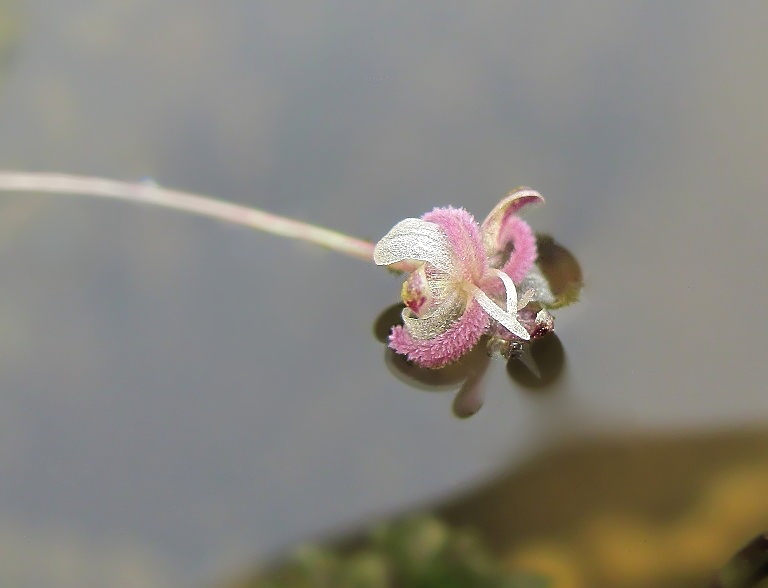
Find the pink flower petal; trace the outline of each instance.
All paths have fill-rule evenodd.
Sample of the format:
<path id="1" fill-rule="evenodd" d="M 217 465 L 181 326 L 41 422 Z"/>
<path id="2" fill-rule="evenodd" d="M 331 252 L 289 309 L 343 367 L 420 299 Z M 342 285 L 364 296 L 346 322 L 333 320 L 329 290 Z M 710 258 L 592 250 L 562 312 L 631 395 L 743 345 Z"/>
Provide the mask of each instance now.
<path id="1" fill-rule="evenodd" d="M 509 217 L 515 216 L 519 210 L 528 205 L 538 203 L 544 203 L 544 198 L 537 191 L 527 187 L 519 187 L 512 191 L 503 199 L 497 204 L 482 223 L 482 230 L 484 235 L 491 240 L 491 243 L 486 242 L 486 247 L 492 248 L 495 241 L 502 227 Z"/>
<path id="2" fill-rule="evenodd" d="M 535 235 L 528 223 L 516 216 L 509 216 L 501 228 L 498 238 L 499 248 L 504 250 L 511 241 L 514 247 L 502 269 L 517 285 L 524 279 L 532 267 L 538 255 Z"/>
<path id="3" fill-rule="evenodd" d="M 476 284 L 485 274 L 488 267 L 486 253 L 480 229 L 473 216 L 463 208 L 445 207 L 447 208 L 436 208 L 422 216 L 423 220 L 437 224 L 447 236 L 451 246 L 457 271 L 462 278 Z"/>
<path id="4" fill-rule="evenodd" d="M 463 315 L 444 332 L 431 339 L 417 339 L 413 337 L 400 325 L 393 328 L 389 338 L 389 346 L 396 352 L 403 355 L 421 367 L 430 368 L 439 368 L 456 361 L 475 346 L 489 324 L 489 317 L 475 300 L 471 300 L 468 305 Z"/>
<path id="5" fill-rule="evenodd" d="M 532 268 L 537 256 L 536 238 L 530 226 L 517 216 L 517 212 L 527 205 L 545 201 L 543 197 L 533 189 L 522 187 L 513 191 L 494 208 L 482 224 L 484 244 L 493 267 L 501 268 L 517 284 L 521 282 Z M 492 284 L 490 291 L 496 294 L 499 290 L 498 284 Z"/>

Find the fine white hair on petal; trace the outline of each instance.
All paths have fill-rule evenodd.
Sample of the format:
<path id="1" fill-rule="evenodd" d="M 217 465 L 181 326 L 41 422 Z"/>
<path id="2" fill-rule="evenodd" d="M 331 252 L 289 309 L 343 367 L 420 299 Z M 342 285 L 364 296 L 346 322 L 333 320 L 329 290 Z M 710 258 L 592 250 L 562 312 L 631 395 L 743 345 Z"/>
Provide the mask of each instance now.
<path id="1" fill-rule="evenodd" d="M 378 265 L 389 265 L 406 260 L 415 260 L 429 263 L 439 270 L 449 273 L 454 273 L 454 263 L 450 243 L 447 236 L 437 224 L 419 219 L 413 218 L 408 218 L 397 223 L 374 247 L 374 262 Z"/>
<path id="2" fill-rule="evenodd" d="M 501 308 L 481 289 L 477 288 L 473 295 L 479 304 L 487 314 L 518 337 L 524 340 L 530 340 L 530 335 L 523 325 L 517 320 L 516 301 L 516 290 L 514 296 L 514 309 L 512 312 L 506 311 Z M 510 292 L 506 280 L 502 280 L 507 288 L 507 301 L 510 302 Z M 509 280 L 513 290 L 515 285 Z"/>

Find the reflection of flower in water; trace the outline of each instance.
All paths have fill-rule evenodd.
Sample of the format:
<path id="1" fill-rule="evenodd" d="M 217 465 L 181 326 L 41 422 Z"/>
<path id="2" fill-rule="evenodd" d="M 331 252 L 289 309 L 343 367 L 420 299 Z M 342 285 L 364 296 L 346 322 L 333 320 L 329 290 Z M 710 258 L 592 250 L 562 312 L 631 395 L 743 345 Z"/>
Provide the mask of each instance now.
<path id="1" fill-rule="evenodd" d="M 466 418 L 476 413 L 483 406 L 485 393 L 484 378 L 491 356 L 495 355 L 507 358 L 507 373 L 516 384 L 530 390 L 544 391 L 557 381 L 564 368 L 565 356 L 562 344 L 553 331 L 544 337 L 534 337 L 516 347 L 511 347 L 505 351 L 497 349 L 496 340 L 492 338 L 488 340 L 487 353 L 483 345 L 476 346 L 458 361 L 440 369 L 423 368 L 410 361 L 403 355 L 397 354 L 390 347 L 385 354 L 385 364 L 392 374 L 402 382 L 414 388 L 425 391 L 437 391 L 458 389 L 453 402 L 453 414 L 460 418 Z M 392 328 L 402 324 L 402 304 L 394 304 L 381 313 L 374 324 L 374 335 L 379 342 L 387 344 Z"/>
<path id="2" fill-rule="evenodd" d="M 393 327 L 389 340 L 391 348 L 422 367 L 440 368 L 459 359 L 475 346 L 482 335 L 487 333 L 505 342 L 525 341 L 552 329 L 551 318 L 543 307 L 553 297 L 545 281 L 534 265 L 537 255 L 536 239 L 529 225 L 515 214 L 525 205 L 544 201 L 539 193 L 529 188 L 519 188 L 511 193 L 494 208 L 482 224 L 478 225 L 465 209 L 437 208 L 418 219 L 408 218 L 395 225 L 375 246 L 374 261 L 379 265 L 403 267 L 404 262 L 411 271 L 402 288 L 402 297 L 406 306 L 402 314 L 404 325 Z M 518 299 L 517 286 L 525 292 Z M 533 301 L 532 310 L 522 312 Z"/>

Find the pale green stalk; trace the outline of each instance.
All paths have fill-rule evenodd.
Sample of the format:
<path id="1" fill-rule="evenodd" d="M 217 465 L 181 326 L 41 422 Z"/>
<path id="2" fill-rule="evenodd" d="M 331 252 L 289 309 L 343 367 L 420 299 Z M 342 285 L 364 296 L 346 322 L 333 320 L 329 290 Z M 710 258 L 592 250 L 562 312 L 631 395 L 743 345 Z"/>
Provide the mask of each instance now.
<path id="1" fill-rule="evenodd" d="M 151 182 L 130 183 L 101 178 L 49 173 L 0 172 L 0 190 L 15 192 L 21 191 L 42 193 L 75 194 L 142 202 L 193 213 L 247 226 L 277 235 L 310 242 L 372 263 L 374 244 L 358 239 L 321 227 L 272 214 L 259 210 L 203 196 L 163 188 Z"/>

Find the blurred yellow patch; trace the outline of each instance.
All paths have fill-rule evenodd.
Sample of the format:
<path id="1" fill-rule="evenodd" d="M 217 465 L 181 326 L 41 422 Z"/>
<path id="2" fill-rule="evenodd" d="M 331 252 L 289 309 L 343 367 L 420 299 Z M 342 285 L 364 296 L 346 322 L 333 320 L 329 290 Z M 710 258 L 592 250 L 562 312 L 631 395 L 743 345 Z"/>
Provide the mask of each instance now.
<path id="1" fill-rule="evenodd" d="M 553 581 L 552 588 L 588 588 L 583 580 L 577 559 L 573 553 L 566 547 L 553 542 L 544 542 L 540 543 L 533 543 L 514 553 L 503 561 L 503 565 L 510 571 L 538 573 Z"/>

